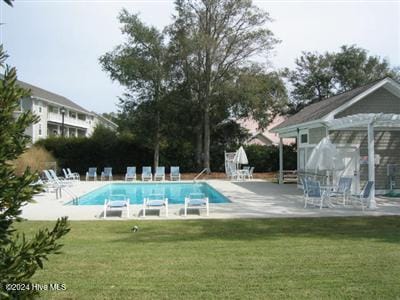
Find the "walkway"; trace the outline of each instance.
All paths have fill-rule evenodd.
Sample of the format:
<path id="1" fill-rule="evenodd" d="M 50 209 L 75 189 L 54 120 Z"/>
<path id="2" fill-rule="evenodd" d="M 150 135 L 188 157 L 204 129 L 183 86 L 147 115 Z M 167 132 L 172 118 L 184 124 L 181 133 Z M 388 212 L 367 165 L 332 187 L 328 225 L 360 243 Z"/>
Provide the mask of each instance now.
<path id="1" fill-rule="evenodd" d="M 280 185 L 263 181 L 239 182 L 233 182 L 221 180 L 208 180 L 209 184 L 229 198 L 232 203 L 210 205 L 210 216 L 206 217 L 203 209 L 200 214 L 191 214 L 186 218 L 182 216 L 183 205 L 169 205 L 169 219 L 195 219 L 218 218 L 222 219 L 231 218 L 261 218 L 284 217 L 313 217 L 379 215 L 400 215 L 400 199 L 377 199 L 378 208 L 372 211 L 368 210 L 362 212 L 360 208 L 349 207 L 329 208 L 305 208 L 301 191 L 297 189 L 295 184 Z M 91 220 L 102 219 L 103 206 L 99 205 L 93 206 L 80 206 L 66 205 L 72 198 L 64 191 L 62 199 L 55 200 L 55 193 L 44 193 L 35 197 L 36 203 L 29 204 L 23 208 L 23 217 L 32 220 L 54 220 L 62 216 L 67 216 L 72 220 Z M 80 182 L 70 189 L 77 195 L 82 195 L 108 183 L 109 182 Z M 166 219 L 162 211 L 161 216 L 155 215 L 146 216 L 146 218 L 141 217 L 141 205 L 131 205 L 130 219 Z M 117 214 L 106 219 L 126 220 L 124 212 L 122 216 L 118 211 Z"/>

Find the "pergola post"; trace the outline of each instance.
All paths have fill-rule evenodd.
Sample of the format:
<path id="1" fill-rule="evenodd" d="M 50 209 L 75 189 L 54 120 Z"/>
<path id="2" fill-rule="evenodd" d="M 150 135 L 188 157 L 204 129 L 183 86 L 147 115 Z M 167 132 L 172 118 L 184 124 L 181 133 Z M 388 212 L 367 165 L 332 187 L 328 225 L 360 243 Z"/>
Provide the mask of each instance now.
<path id="1" fill-rule="evenodd" d="M 373 181 L 375 183 L 375 157 L 374 132 L 374 124 L 375 123 L 371 122 L 368 125 L 368 179 L 369 181 Z M 369 208 L 374 209 L 376 208 L 375 193 L 375 184 L 371 190 L 369 206 Z"/>
<path id="2" fill-rule="evenodd" d="M 284 138 L 280 137 L 279 146 L 279 184 L 283 184 L 283 139 Z"/>

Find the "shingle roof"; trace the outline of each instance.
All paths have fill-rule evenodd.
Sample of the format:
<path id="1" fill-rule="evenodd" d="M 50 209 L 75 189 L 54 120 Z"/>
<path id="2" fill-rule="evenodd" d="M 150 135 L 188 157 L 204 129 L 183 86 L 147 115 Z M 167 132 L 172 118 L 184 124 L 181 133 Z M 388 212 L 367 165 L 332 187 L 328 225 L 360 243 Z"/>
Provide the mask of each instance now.
<path id="1" fill-rule="evenodd" d="M 41 98 L 54 102 L 62 106 L 64 106 L 81 111 L 86 113 L 90 113 L 90 112 L 72 101 L 60 95 L 56 94 L 35 86 L 19 80 L 16 82 L 23 88 L 31 90 L 31 94 L 34 98 L 35 96 Z"/>
<path id="2" fill-rule="evenodd" d="M 384 79 L 379 79 L 368 84 L 354 89 L 346 92 L 341 93 L 305 107 L 297 113 L 291 116 L 283 122 L 271 129 L 274 130 L 284 128 L 290 126 L 320 119 L 360 94 L 364 92 Z"/>

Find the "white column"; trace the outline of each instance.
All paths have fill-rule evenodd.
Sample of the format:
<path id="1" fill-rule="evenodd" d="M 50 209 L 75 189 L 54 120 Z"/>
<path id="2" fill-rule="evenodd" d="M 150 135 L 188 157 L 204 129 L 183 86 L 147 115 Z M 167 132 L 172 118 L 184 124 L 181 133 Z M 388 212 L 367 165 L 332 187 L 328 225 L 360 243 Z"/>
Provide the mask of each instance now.
<path id="1" fill-rule="evenodd" d="M 296 140 L 297 148 L 297 161 L 296 165 L 297 169 L 296 167 L 298 174 L 298 181 L 297 183 L 298 185 L 301 184 L 300 177 L 299 178 L 300 164 L 300 132 L 301 131 L 297 130 L 297 142 Z M 306 171 L 304 170 L 303 170 L 304 172 Z"/>
<path id="2" fill-rule="evenodd" d="M 283 184 L 283 141 L 282 137 L 280 137 L 279 150 L 279 184 Z"/>
<path id="3" fill-rule="evenodd" d="M 375 123 L 371 122 L 368 125 L 368 180 L 371 181 L 375 182 L 375 151 L 374 146 L 375 148 L 374 141 L 374 124 Z M 375 183 L 371 191 L 369 208 L 375 209 L 376 207 L 375 194 Z"/>

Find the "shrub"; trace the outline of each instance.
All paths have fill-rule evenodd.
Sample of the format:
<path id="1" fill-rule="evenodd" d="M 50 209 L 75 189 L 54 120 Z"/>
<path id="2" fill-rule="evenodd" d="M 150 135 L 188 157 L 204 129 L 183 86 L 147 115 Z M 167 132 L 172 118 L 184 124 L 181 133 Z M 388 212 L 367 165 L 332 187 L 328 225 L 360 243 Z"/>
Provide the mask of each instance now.
<path id="1" fill-rule="evenodd" d="M 143 165 L 147 165 L 151 166 L 153 161 L 153 151 L 138 143 L 133 137 L 125 135 L 121 136 L 113 135 L 108 134 L 106 139 L 98 136 L 87 138 L 70 138 L 54 137 L 39 141 L 37 144 L 42 146 L 52 153 L 57 160 L 61 168 L 68 167 L 81 174 L 85 173 L 89 167 L 97 167 L 99 172 L 102 168 L 112 166 L 114 174 L 125 174 L 127 166 L 136 166 L 139 173 Z M 194 160 L 193 145 L 188 143 L 181 145 L 175 145 L 171 144 L 160 152 L 160 165 L 166 166 L 168 171 L 169 166 L 174 165 L 179 165 L 182 172 L 197 172 Z M 269 172 L 278 170 L 279 166 L 279 148 L 275 146 L 249 145 L 245 147 L 250 165 L 255 167 L 255 172 Z M 219 147 L 211 152 L 212 171 L 216 172 L 224 172 L 224 157 L 223 148 Z M 295 146 L 284 146 L 284 169 L 295 169 L 297 158 Z"/>
<path id="2" fill-rule="evenodd" d="M 49 168 L 49 163 L 55 163 L 55 159 L 51 153 L 44 148 L 39 146 L 33 146 L 30 148 L 16 159 L 13 163 L 15 169 L 15 173 L 19 176 L 23 174 L 28 167 L 35 172 L 39 172 L 45 169 Z"/>
<path id="3" fill-rule="evenodd" d="M 127 166 L 135 166 L 139 168 L 143 165 L 152 165 L 152 151 L 147 149 L 140 145 L 132 138 L 126 136 L 121 137 L 114 135 L 113 137 L 109 136 L 107 139 L 91 138 L 70 138 L 54 137 L 38 141 L 36 144 L 42 146 L 49 151 L 55 156 L 61 168 L 67 167 L 78 173 L 83 174 L 87 171 L 88 167 L 97 167 L 99 172 L 103 167 L 113 167 L 113 174 L 125 174 Z"/>
<path id="4" fill-rule="evenodd" d="M 0 299 L 33 299 L 38 291 L 30 289 L 7 289 L 6 285 L 11 283 L 17 286 L 30 286 L 31 278 L 39 268 L 43 268 L 43 263 L 50 254 L 57 254 L 62 246 L 58 240 L 68 233 L 69 229 L 66 217 L 58 220 L 52 230 L 46 229 L 39 230 L 32 234 L 32 238 L 26 238 L 24 234 L 19 234 L 14 227 L 15 222 L 21 222 L 22 207 L 31 202 L 34 195 L 42 191 L 42 186 L 34 183 L 39 177 L 28 168 L 19 176 L 15 174 L 14 167 L 10 162 L 15 161 L 25 150 L 30 139 L 24 133 L 27 128 L 38 120 L 31 112 L 23 112 L 18 117 L 14 117 L 14 112 L 19 106 L 21 98 L 29 96 L 29 92 L 21 88 L 17 85 L 16 69 L 4 65 L 6 56 L 0 44 L 0 70 L 5 71 L 0 77 L 0 208 Z"/>
<path id="5" fill-rule="evenodd" d="M 277 146 L 247 145 L 245 149 L 250 165 L 255 167 L 255 172 L 268 172 L 277 171 L 279 168 L 279 147 Z M 297 154 L 295 145 L 283 145 L 283 155 L 284 161 L 283 167 L 287 170 L 293 170 L 297 168 Z"/>

